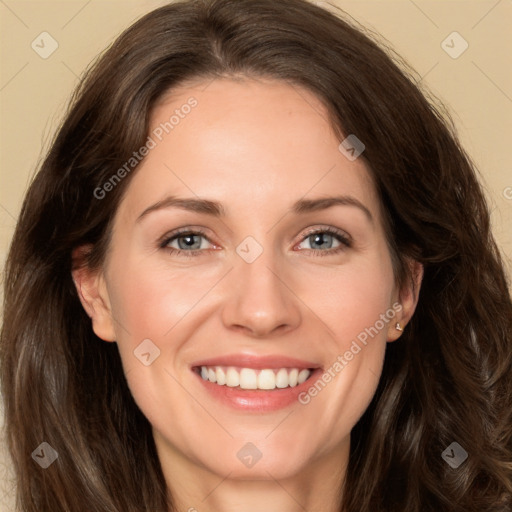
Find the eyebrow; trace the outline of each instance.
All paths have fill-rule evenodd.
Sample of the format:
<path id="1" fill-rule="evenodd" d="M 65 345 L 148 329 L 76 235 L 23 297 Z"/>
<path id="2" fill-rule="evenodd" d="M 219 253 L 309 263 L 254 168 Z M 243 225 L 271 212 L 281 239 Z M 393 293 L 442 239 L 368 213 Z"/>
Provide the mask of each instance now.
<path id="1" fill-rule="evenodd" d="M 226 217 L 226 212 L 222 204 L 212 200 L 196 198 L 180 198 L 173 196 L 169 196 L 147 208 L 138 216 L 137 221 L 138 222 L 151 213 L 162 209 L 171 208 L 177 208 L 192 212 L 204 214 L 216 217 Z M 336 206 L 350 206 L 358 208 L 363 212 L 370 222 L 373 222 L 373 217 L 369 209 L 357 199 L 351 196 L 339 196 L 327 197 L 312 199 L 300 199 L 293 204 L 290 212 L 296 214 L 303 214 L 327 209 Z"/>

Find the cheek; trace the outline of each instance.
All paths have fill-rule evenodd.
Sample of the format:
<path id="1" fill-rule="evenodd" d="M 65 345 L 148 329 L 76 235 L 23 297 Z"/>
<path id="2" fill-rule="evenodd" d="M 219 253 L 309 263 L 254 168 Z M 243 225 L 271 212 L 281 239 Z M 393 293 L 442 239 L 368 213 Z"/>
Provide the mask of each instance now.
<path id="1" fill-rule="evenodd" d="M 157 340 L 169 339 L 171 332 L 186 315 L 196 308 L 206 291 L 210 290 L 218 279 L 218 271 L 214 268 L 206 268 L 199 270 L 191 268 L 171 269 L 160 263 L 149 265 L 137 262 L 132 265 L 124 265 L 121 271 L 114 273 L 113 278 L 115 285 L 111 295 L 111 305 L 119 336 L 118 342 L 124 343 L 129 339 L 133 344 L 145 338 L 153 338 Z"/>
<path id="2" fill-rule="evenodd" d="M 151 424 L 164 427 L 176 424 L 176 410 L 189 405 L 186 392 L 180 383 L 181 377 L 176 371 L 181 347 L 192 335 L 197 324 L 200 298 L 215 282 L 214 276 L 204 272 L 171 269 L 157 262 L 149 265 L 147 261 L 127 258 L 124 263 L 110 272 L 112 286 L 109 291 L 116 330 L 118 347 L 128 385 L 135 401 Z"/>
<path id="3" fill-rule="evenodd" d="M 307 306 L 311 308 L 325 324 L 331 334 L 331 343 L 339 351 L 344 351 L 350 344 L 351 340 L 356 339 L 359 335 L 377 324 L 377 328 L 385 338 L 389 320 L 383 325 L 380 316 L 390 309 L 395 288 L 391 262 L 386 252 L 374 251 L 366 257 L 355 258 L 347 264 L 328 272 L 323 269 L 313 269 L 309 271 L 307 281 L 298 276 L 297 286 L 301 287 L 302 291 L 298 294 Z"/>

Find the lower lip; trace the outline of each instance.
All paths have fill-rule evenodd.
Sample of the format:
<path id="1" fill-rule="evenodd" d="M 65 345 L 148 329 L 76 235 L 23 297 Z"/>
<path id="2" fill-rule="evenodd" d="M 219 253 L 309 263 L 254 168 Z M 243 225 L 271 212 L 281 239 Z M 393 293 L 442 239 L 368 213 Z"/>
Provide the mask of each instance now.
<path id="1" fill-rule="evenodd" d="M 246 390 L 236 387 L 230 387 L 226 385 L 219 385 L 203 379 L 196 371 L 192 370 L 205 388 L 213 397 L 221 402 L 234 408 L 245 411 L 264 412 L 269 412 L 279 410 L 287 407 L 298 401 L 298 395 L 302 392 L 306 391 L 317 379 L 322 373 L 322 369 L 318 368 L 313 371 L 308 379 L 304 382 L 294 387 L 280 388 L 276 388 L 272 390 Z"/>

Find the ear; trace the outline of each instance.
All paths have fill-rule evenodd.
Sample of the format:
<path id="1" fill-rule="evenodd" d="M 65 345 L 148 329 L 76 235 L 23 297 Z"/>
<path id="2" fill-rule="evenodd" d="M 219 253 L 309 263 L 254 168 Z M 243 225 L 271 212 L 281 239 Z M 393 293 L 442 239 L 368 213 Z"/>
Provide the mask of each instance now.
<path id="1" fill-rule="evenodd" d="M 93 330 L 97 336 L 105 341 L 111 342 L 116 340 L 114 325 L 108 293 L 104 277 L 102 272 L 98 270 L 94 271 L 89 268 L 85 261 L 87 255 L 93 247 L 89 244 L 76 248 L 72 253 L 72 276 L 81 303 L 89 317 L 91 317 Z"/>
<path id="2" fill-rule="evenodd" d="M 388 335 L 387 340 L 391 342 L 397 340 L 400 336 L 413 315 L 417 305 L 424 272 L 424 266 L 416 260 L 408 259 L 407 264 L 409 268 L 409 275 L 406 281 L 398 292 L 397 301 L 400 305 L 400 308 L 394 308 L 396 312 L 396 316 L 390 322 L 388 328 Z M 397 329 L 397 323 L 400 324 L 401 330 Z"/>

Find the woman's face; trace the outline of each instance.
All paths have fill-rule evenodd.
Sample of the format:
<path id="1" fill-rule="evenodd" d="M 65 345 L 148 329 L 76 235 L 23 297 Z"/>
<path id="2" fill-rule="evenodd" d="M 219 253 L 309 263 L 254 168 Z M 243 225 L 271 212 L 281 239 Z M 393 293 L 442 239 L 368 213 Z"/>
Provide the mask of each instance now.
<path id="1" fill-rule="evenodd" d="M 350 431 L 368 406 L 379 381 L 387 341 L 397 339 L 396 321 L 405 323 L 412 313 L 414 298 L 396 288 L 377 195 L 363 160 L 339 149 L 340 142 L 331 130 L 325 109 L 315 96 L 303 89 L 280 82 L 220 79 L 174 90 L 152 113 L 148 154 L 133 176 L 115 218 L 110 250 L 97 283 L 98 300 L 91 310 L 95 332 L 104 339 L 117 341 L 127 380 L 136 402 L 151 423 L 162 464 L 187 470 L 194 468 L 233 478 L 285 478 L 346 460 Z"/>

